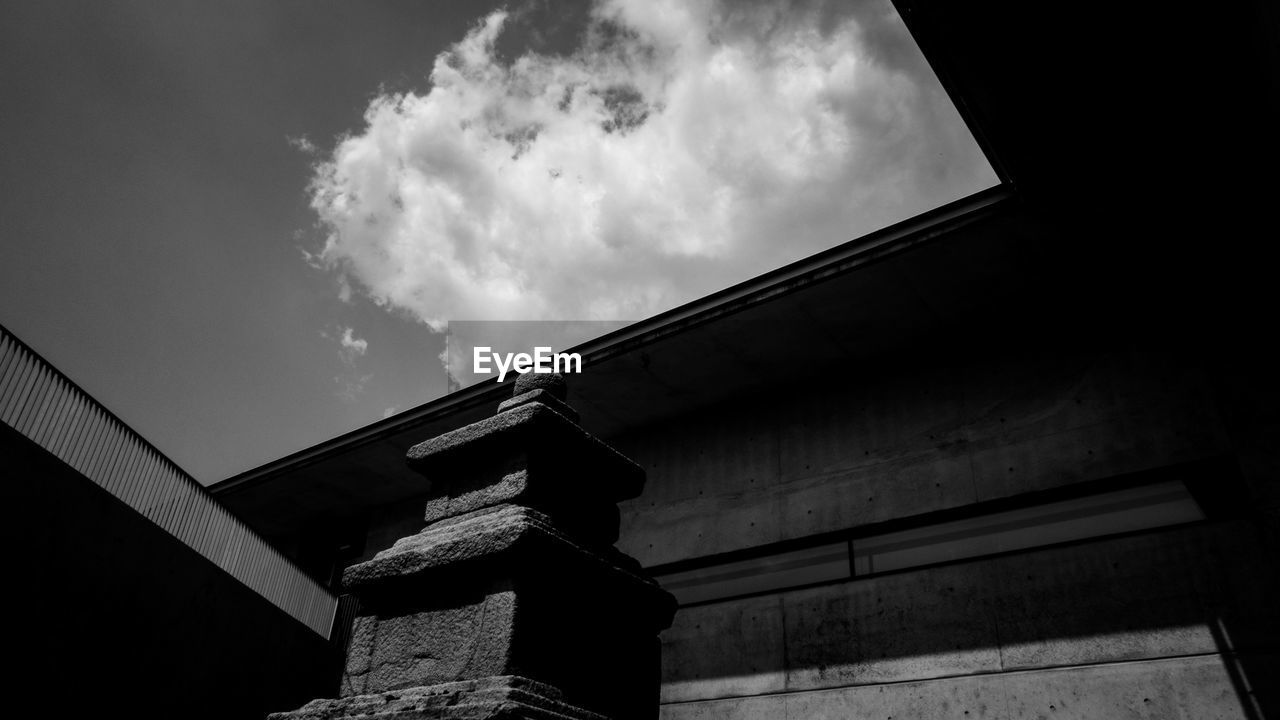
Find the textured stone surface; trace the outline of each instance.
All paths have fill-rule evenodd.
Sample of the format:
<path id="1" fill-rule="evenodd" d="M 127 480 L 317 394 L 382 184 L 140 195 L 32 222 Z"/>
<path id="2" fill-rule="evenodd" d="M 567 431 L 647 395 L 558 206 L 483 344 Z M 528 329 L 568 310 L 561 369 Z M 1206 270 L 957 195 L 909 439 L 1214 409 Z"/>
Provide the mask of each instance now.
<path id="1" fill-rule="evenodd" d="M 577 546 L 539 512 L 518 506 L 502 506 L 438 523 L 396 544 L 373 560 L 347 570 L 347 585 L 362 597 L 362 615 L 355 622 L 343 692 L 352 695 L 493 675 L 518 674 L 557 685 L 572 697 L 591 699 L 590 708 L 611 708 L 613 717 L 635 717 L 626 707 L 656 707 L 659 667 L 657 633 L 670 623 L 675 601 L 654 582 L 640 575 L 634 561 L 609 548 L 605 554 Z"/>
<path id="2" fill-rule="evenodd" d="M 639 467 L 577 426 L 571 409 L 563 406 L 563 379 L 544 377 L 516 383 L 517 394 L 496 416 L 415 446 L 408 454 L 410 464 L 432 481 L 433 492 L 423 514 L 429 525 L 343 573 L 345 587 L 360 599 L 360 611 L 354 626 L 339 700 L 317 701 L 278 718 L 588 717 L 578 707 L 618 720 L 651 720 L 657 713 L 661 646 L 656 635 L 672 622 L 675 599 L 643 573 L 638 563 L 611 546 L 618 534 L 618 500 L 639 494 L 645 475 Z"/>
<path id="3" fill-rule="evenodd" d="M 565 702 L 561 693 L 553 687 L 517 676 L 500 676 L 413 688 L 397 691 L 313 701 L 295 711 L 268 715 L 269 720 L 337 720 L 350 719 L 373 720 L 393 718 L 397 720 L 501 720 L 505 718 L 527 720 L 606 720 L 603 716 L 588 711 Z"/>
<path id="4" fill-rule="evenodd" d="M 584 548 L 560 530 L 547 515 L 519 505 L 503 505 L 433 524 L 417 534 L 402 539 L 373 559 L 347 569 L 343 582 L 348 590 L 367 594 L 380 586 L 393 585 L 388 592 L 398 591 L 397 584 L 433 582 L 435 575 L 451 576 L 467 570 L 466 565 L 487 562 L 486 574 L 492 577 L 514 577 L 530 574 L 547 579 L 572 579 L 575 585 L 593 585 L 631 599 L 626 604 L 645 606 L 650 612 L 654 632 L 669 625 L 675 601 L 652 580 L 642 575 L 639 565 L 634 560 L 612 548 Z"/>
<path id="5" fill-rule="evenodd" d="M 643 469 L 579 428 L 570 417 L 533 398 L 488 419 L 415 446 L 409 452 L 409 463 L 431 481 L 433 491 L 424 508 L 424 521 L 430 523 L 504 503 L 517 503 L 536 508 L 553 518 L 563 531 L 595 545 L 612 545 L 618 539 L 619 523 L 618 500 L 638 495 L 644 484 Z M 520 396 L 537 396 L 552 402 L 558 402 L 541 389 Z"/>
<path id="6" fill-rule="evenodd" d="M 637 496 L 643 488 L 644 472 L 639 466 L 559 413 L 541 402 L 531 402 L 499 413 L 492 417 L 415 445 L 407 453 L 408 465 L 426 476 L 433 483 L 447 484 L 469 473 L 471 462 L 493 457 L 494 453 L 543 455 L 549 467 L 572 474 L 560 480 L 569 481 L 582 477 L 596 478 L 601 492 L 615 501 Z M 554 458 L 573 462 L 551 462 Z"/>
<path id="7" fill-rule="evenodd" d="M 515 395 L 511 398 L 499 404 L 498 408 L 499 412 L 533 402 L 538 402 L 552 409 L 576 423 L 579 419 L 578 413 L 551 392 L 540 388 L 536 388 Z"/>
<path id="8" fill-rule="evenodd" d="M 519 375 L 513 383 L 513 396 L 518 396 L 532 391 L 539 390 L 546 392 L 559 401 L 564 401 L 567 397 L 567 384 L 563 376 L 559 373 L 542 373 L 530 372 Z"/>
<path id="9" fill-rule="evenodd" d="M 361 597 L 362 615 L 356 620 L 342 693 L 351 696 L 495 675 L 520 675 L 556 686 L 576 703 L 616 718 L 649 718 L 657 709 L 660 665 L 657 633 L 669 624 L 675 608 L 673 597 L 640 573 L 634 561 L 611 548 L 591 549 L 579 546 L 542 513 L 522 506 L 505 505 L 438 522 L 346 573 L 346 584 Z"/>
<path id="10" fill-rule="evenodd" d="M 516 503 L 541 510 L 564 532 L 592 545 L 609 546 L 618 540 L 619 526 L 618 500 L 638 496 L 645 482 L 643 469 L 576 425 L 577 413 L 563 402 L 565 387 L 563 379 L 557 374 L 526 375 L 515 383 L 516 396 L 500 404 L 496 416 L 415 445 L 407 454 L 409 464 L 431 482 L 432 492 L 425 505 L 423 519 L 428 524 L 505 503 Z"/>
<path id="11" fill-rule="evenodd" d="M 615 501 L 600 492 L 605 483 L 579 476 L 577 482 L 565 481 L 564 476 L 547 467 L 545 462 L 529 467 L 532 459 L 522 453 L 505 457 L 497 456 L 484 463 L 477 460 L 473 475 L 451 483 L 426 501 L 423 516 L 425 523 L 433 523 L 505 503 L 518 503 L 537 508 L 554 519 L 564 531 L 586 542 L 599 545 L 611 545 L 618 540 L 620 514 Z"/>
<path id="12" fill-rule="evenodd" d="M 509 589 L 427 609 L 389 612 L 357 618 L 357 634 L 350 643 L 341 693 L 346 696 L 448 682 L 457 679 L 504 675 L 512 672 L 512 641 L 516 623 L 516 597 Z"/>

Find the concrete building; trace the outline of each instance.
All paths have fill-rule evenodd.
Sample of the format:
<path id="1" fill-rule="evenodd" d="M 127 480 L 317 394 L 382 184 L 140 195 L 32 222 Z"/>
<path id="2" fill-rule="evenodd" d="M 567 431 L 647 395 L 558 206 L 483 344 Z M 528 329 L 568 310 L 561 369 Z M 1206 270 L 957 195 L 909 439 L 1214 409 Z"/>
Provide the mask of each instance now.
<path id="1" fill-rule="evenodd" d="M 11 656 L 9 713 L 72 716 L 113 711 L 140 717 L 182 716 L 199 718 L 260 717 L 269 709 L 326 693 L 343 664 L 342 637 L 331 637 L 338 602 L 334 594 L 301 571 L 219 503 L 190 476 L 12 334 L 0 326 L 0 456 L 3 460 L 2 506 L 7 510 L 2 536 L 12 551 L 6 574 L 7 647 Z"/>
<path id="2" fill-rule="evenodd" d="M 1004 180 L 999 186 L 582 345 L 585 373 L 570 378 L 570 399 L 586 427 L 638 461 L 649 473 L 644 495 L 623 505 L 621 549 L 640 560 L 683 603 L 663 641 L 663 718 L 1280 718 L 1280 613 L 1280 422 L 1271 255 L 1280 39 L 1275 5 L 1250 1 L 1194 11 L 1124 6 L 1093 10 L 1031 3 L 898 0 L 899 10 Z M 483 383 L 217 484 L 212 496 L 321 584 L 422 526 L 423 481 L 402 462 L 409 445 L 489 415 L 510 389 Z M 330 666 L 302 672 L 319 684 L 337 683 Z"/>
<path id="3" fill-rule="evenodd" d="M 1273 324 L 1261 236 L 1274 186 L 1277 69 L 1275 7 L 1243 2 L 1210 14 L 1120 7 L 1098 14 L 1013 2 L 957 3 L 910 0 L 896 4 L 1004 179 L 1003 185 L 583 345 L 586 373 L 571 378 L 570 400 L 587 426 L 644 465 L 650 477 L 644 495 L 624 506 L 621 549 L 636 557 L 683 601 L 674 626 L 663 635 L 663 718 L 884 717 L 1258 718 L 1276 716 L 1279 492 L 1274 347 L 1259 331 Z M 215 496 L 317 576 L 330 576 L 419 528 L 424 484 L 401 461 L 409 445 L 487 415 L 508 390 L 490 384 L 470 388 L 219 484 Z"/>

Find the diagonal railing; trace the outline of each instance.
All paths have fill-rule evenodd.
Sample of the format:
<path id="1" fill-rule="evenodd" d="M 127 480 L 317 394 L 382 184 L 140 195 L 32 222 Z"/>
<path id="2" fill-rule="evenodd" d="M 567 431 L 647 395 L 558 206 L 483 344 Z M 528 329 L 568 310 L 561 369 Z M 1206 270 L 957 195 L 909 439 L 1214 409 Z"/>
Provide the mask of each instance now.
<path id="1" fill-rule="evenodd" d="M 338 600 L 227 510 L 199 483 L 4 327 L 0 325 L 0 420 L 115 496 L 291 616 L 326 638 L 330 637 Z"/>

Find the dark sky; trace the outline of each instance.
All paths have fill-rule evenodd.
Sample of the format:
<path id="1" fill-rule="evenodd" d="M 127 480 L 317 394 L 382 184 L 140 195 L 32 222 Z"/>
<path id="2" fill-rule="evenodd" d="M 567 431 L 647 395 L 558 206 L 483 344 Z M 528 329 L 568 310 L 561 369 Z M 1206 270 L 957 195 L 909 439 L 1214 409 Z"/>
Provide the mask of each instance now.
<path id="1" fill-rule="evenodd" d="M 673 78 L 687 90 L 650 106 L 648 125 L 629 134 L 598 132 L 595 117 L 612 90 L 582 94 L 567 115 L 554 117 L 523 160 L 497 146 L 498 165 L 473 164 L 454 180 L 482 190 L 483 211 L 444 216 L 432 209 L 458 189 L 431 169 L 432 158 L 502 137 L 459 134 L 443 139 L 427 120 L 464 112 L 472 100 L 512 113 L 552 113 L 534 101 L 546 73 L 592 73 L 603 65 L 555 63 L 513 79 L 458 80 L 454 95 L 429 95 L 435 57 L 472 33 L 496 3 L 407 0 L 0 2 L 0 233 L 0 321 L 204 484 L 216 481 L 444 394 L 440 338 L 424 325 L 436 316 L 481 320 L 497 288 L 524 287 L 507 307 L 594 308 L 610 305 L 609 288 L 630 283 L 639 307 L 651 313 L 822 248 L 774 242 L 808 232 L 824 247 L 990 184 L 994 177 L 887 3 L 859 11 L 858 75 L 818 52 L 809 59 L 817 91 L 790 82 L 778 62 L 752 24 L 786 29 L 767 2 L 739 5 L 714 44 L 688 56 L 706 67 L 641 67 L 637 80 Z M 863 165 L 819 168 L 846 183 L 816 194 L 783 145 L 790 106 L 726 91 L 724 106 L 707 105 L 707 91 L 687 91 L 721 72 L 744 87 L 780 82 L 808 104 L 795 114 L 817 138 L 854 130 Z M 567 53 L 582 37 L 586 4 L 530 1 L 516 5 L 494 48 L 475 61 L 488 70 L 531 49 Z M 398 193 L 417 192 L 418 204 L 360 207 L 361 217 L 311 206 L 316 162 L 330 160 L 347 175 L 330 184 L 341 192 L 363 192 L 362 180 L 401 167 Z M 741 194 L 767 189 L 780 207 L 751 218 L 755 235 L 739 241 L 732 225 L 704 213 L 702 193 L 718 187 Z M 663 137 L 738 137 L 707 162 L 753 168 L 728 180 L 704 173 Z M 706 231 L 670 248 L 650 234 L 679 203 Z M 512 260 L 499 274 L 458 261 L 462 252 L 579 262 L 534 272 Z M 616 0 L 643 34 L 703 41 L 709 34 L 649 21 L 648 4 Z M 397 114 L 382 109 L 377 132 L 365 123 L 372 100 L 399 92 L 415 92 L 415 103 Z M 649 172 L 677 190 L 654 197 L 633 172 Z M 773 155 L 754 157 L 753 122 Z M 506 218 L 517 230 L 488 235 L 494 217 Z M 597 279 L 564 297 L 565 279 Z M 564 190 L 575 166 L 586 191 Z M 841 90 L 845 76 L 859 78 L 857 97 Z M 814 37 L 828 54 L 848 45 Z M 605 199 L 606 210 L 584 203 L 591 192 Z M 629 155 L 634 159 L 611 170 L 606 160 Z M 719 246 L 706 240 L 711 232 L 729 232 Z M 573 223 L 590 214 L 600 231 Z M 819 123 L 846 118 L 849 127 L 819 127 Z M 401 138 L 405 146 L 387 151 L 386 138 Z"/>

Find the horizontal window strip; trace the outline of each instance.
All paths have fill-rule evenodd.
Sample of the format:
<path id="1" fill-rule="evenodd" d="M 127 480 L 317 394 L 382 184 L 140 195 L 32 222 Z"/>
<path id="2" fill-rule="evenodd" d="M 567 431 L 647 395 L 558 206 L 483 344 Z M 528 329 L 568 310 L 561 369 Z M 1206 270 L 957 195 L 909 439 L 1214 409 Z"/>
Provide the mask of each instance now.
<path id="1" fill-rule="evenodd" d="M 1205 516 L 1181 481 L 1167 482 L 941 524 L 935 526 L 853 540 L 855 575 L 863 575 L 987 555 L 1201 520 Z"/>
<path id="2" fill-rule="evenodd" d="M 683 604 L 687 604 L 845 578 L 850 573 L 849 548 L 847 541 L 803 550 L 719 565 L 714 567 L 659 576 L 657 580 Z"/>
<path id="3" fill-rule="evenodd" d="M 1003 511 L 904 530 L 851 539 L 693 569 L 655 575 L 657 580 L 684 605 L 703 603 L 830 582 L 1056 544 L 1176 525 L 1205 519 L 1205 513 L 1181 480 L 1171 480 Z"/>

